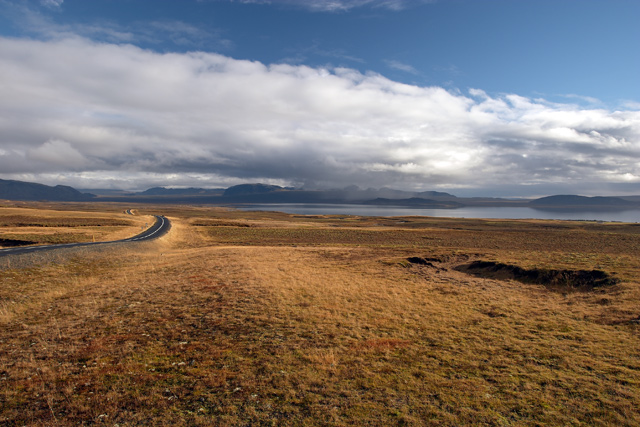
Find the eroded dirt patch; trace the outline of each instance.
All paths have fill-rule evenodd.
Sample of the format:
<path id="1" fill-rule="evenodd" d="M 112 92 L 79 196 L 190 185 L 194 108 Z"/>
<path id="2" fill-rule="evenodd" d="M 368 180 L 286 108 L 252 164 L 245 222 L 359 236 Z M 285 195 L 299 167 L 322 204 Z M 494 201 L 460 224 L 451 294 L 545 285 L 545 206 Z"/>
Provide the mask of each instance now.
<path id="1" fill-rule="evenodd" d="M 198 227 L 253 227 L 253 225 L 247 222 L 233 221 L 213 219 L 197 219 L 199 220 L 192 221 L 191 225 Z"/>
<path id="2" fill-rule="evenodd" d="M 419 257 L 415 256 L 417 257 L 411 257 L 407 258 L 407 261 L 412 264 L 422 265 L 431 267 L 435 267 L 433 263 L 434 262 L 442 262 L 440 259 L 436 258 L 426 257 L 428 258 Z"/>
<path id="3" fill-rule="evenodd" d="M 519 266 L 490 261 L 477 260 L 470 263 L 459 266 L 457 270 L 471 274 L 480 277 L 506 280 L 511 279 L 526 283 L 530 283 L 541 284 L 555 289 L 568 290 L 587 290 L 612 286 L 620 282 L 620 280 L 601 270 L 531 269 L 525 269 Z"/>
<path id="4" fill-rule="evenodd" d="M 4 247 L 5 248 L 13 247 L 26 246 L 33 245 L 37 243 L 38 242 L 24 240 L 8 239 L 0 239 L 0 248 Z"/>

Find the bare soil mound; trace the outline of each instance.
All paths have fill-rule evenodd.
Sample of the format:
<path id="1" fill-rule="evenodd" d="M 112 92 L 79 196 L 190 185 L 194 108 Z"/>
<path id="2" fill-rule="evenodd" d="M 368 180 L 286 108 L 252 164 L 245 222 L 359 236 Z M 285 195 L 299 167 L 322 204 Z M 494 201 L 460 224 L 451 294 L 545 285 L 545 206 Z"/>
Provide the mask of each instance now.
<path id="1" fill-rule="evenodd" d="M 21 240 L 9 239 L 0 239 L 0 247 L 8 248 L 10 247 L 27 246 L 36 244 L 36 242 L 30 241 Z"/>
<path id="2" fill-rule="evenodd" d="M 410 257 L 406 259 L 409 263 L 413 264 L 430 266 L 431 267 L 436 267 L 431 263 L 434 262 L 442 262 L 440 259 L 434 258 Z"/>
<path id="3" fill-rule="evenodd" d="M 582 290 L 586 290 L 610 286 L 620 283 L 618 279 L 603 271 L 599 270 L 560 270 L 538 269 L 525 269 L 515 265 L 511 265 L 497 262 L 480 260 L 458 267 L 458 271 L 463 271 L 476 276 L 497 279 L 511 279 L 520 281 L 526 283 L 531 283 L 540 284 L 554 288 Z"/>

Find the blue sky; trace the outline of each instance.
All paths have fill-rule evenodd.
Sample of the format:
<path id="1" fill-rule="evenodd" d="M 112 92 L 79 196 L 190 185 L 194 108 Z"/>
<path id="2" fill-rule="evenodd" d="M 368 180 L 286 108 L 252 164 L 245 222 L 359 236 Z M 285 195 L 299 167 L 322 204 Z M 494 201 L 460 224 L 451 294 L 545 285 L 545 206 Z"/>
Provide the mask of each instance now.
<path id="1" fill-rule="evenodd" d="M 640 2 L 633 0 L 411 0 L 235 1 L 223 0 L 177 1 L 155 0 L 0 0 L 0 98 L 0 177 L 79 186 L 142 189 L 152 185 L 212 187 L 259 181 L 312 188 L 350 185 L 448 191 L 462 195 L 532 196 L 560 193 L 601 194 L 640 194 L 640 55 L 636 54 L 640 39 Z"/>

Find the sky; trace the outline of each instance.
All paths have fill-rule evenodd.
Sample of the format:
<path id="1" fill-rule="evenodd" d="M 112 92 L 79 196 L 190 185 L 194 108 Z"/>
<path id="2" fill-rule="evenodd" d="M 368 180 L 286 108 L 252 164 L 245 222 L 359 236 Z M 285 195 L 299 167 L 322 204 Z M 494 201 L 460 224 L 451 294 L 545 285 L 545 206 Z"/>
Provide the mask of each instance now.
<path id="1" fill-rule="evenodd" d="M 0 178 L 91 188 L 142 190 L 153 186 L 220 188 L 253 181 L 309 189 L 362 187 L 447 191 L 460 196 L 534 197 L 555 194 L 610 195 L 640 194 L 640 0 L 316 0 L 0 0 Z"/>

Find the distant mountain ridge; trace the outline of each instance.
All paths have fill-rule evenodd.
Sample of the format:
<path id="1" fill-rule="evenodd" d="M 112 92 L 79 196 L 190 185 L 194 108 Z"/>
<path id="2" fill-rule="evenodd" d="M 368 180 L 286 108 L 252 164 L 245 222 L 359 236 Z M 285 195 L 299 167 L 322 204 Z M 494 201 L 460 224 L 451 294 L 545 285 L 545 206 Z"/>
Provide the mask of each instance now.
<path id="1" fill-rule="evenodd" d="M 34 201 L 44 200 L 47 201 L 86 201 L 93 200 L 96 196 L 89 193 L 82 193 L 72 187 L 63 185 L 49 186 L 42 184 L 12 180 L 4 180 L 0 179 L 0 199 Z"/>
<path id="2" fill-rule="evenodd" d="M 361 189 L 356 186 L 349 186 L 342 189 L 315 190 L 297 189 L 289 187 L 282 187 L 275 185 L 261 184 L 257 183 L 255 184 L 242 184 L 230 187 L 224 192 L 223 196 L 228 197 L 241 197 L 262 195 L 260 199 L 267 199 L 270 197 L 279 199 L 288 198 L 292 196 L 298 195 L 307 202 L 312 199 L 325 203 L 329 200 L 337 202 L 363 202 L 380 198 L 380 199 L 399 200 L 414 198 L 441 200 L 456 200 L 457 197 L 448 193 L 432 191 L 418 192 L 413 192 L 393 189 L 384 187 L 379 189 L 370 188 L 366 189 Z M 285 196 L 283 192 L 290 192 L 289 196 Z M 271 194 L 271 196 L 264 196 L 267 194 Z M 280 194 L 272 194 L 277 192 Z"/>
<path id="3" fill-rule="evenodd" d="M 275 185 L 272 185 L 257 183 L 253 184 L 242 184 L 234 186 L 227 188 L 222 195 L 228 197 L 243 196 L 261 194 L 276 192 L 276 191 L 291 190 L 286 188 Z"/>
<path id="4" fill-rule="evenodd" d="M 0 199 L 32 201 L 44 200 L 49 201 L 92 201 L 134 203 L 191 203 L 235 206 L 245 204 L 287 204 L 291 203 L 324 204 L 353 204 L 410 207 L 430 209 L 452 209 L 464 207 L 527 207 L 544 210 L 572 209 L 581 210 L 613 210 L 640 209 L 640 196 L 605 197 L 601 196 L 591 197 L 575 195 L 558 195 L 543 197 L 534 200 L 520 199 L 506 199 L 483 197 L 459 197 L 445 192 L 429 191 L 420 192 L 399 190 L 385 187 L 378 189 L 371 188 L 363 189 L 356 186 L 350 186 L 340 189 L 316 190 L 300 189 L 260 183 L 243 184 L 232 186 L 226 189 L 180 188 L 153 187 L 141 192 L 129 192 L 114 190 L 94 190 L 99 196 L 89 193 L 83 193 L 71 187 L 62 185 L 52 186 L 20 181 L 0 179 Z"/>
<path id="5" fill-rule="evenodd" d="M 432 199 L 428 199 L 413 197 L 414 198 L 402 199 L 394 199 L 378 198 L 364 202 L 362 203 L 367 205 L 386 206 L 411 207 L 438 209 L 450 209 L 464 206 L 463 204 L 453 201 L 439 201 Z"/>
<path id="6" fill-rule="evenodd" d="M 621 208 L 638 206 L 638 203 L 618 197 L 606 197 L 600 196 L 590 197 L 575 195 L 556 195 L 552 196 L 544 197 L 528 202 L 530 206 L 537 207 L 574 207 L 579 208 L 590 207 Z"/>
<path id="7" fill-rule="evenodd" d="M 183 196 L 192 195 L 219 195 L 223 193 L 226 189 L 214 189 L 192 188 L 194 187 L 186 188 L 172 188 L 158 187 L 154 187 L 136 194 L 146 196 L 172 196 L 185 195 Z"/>

